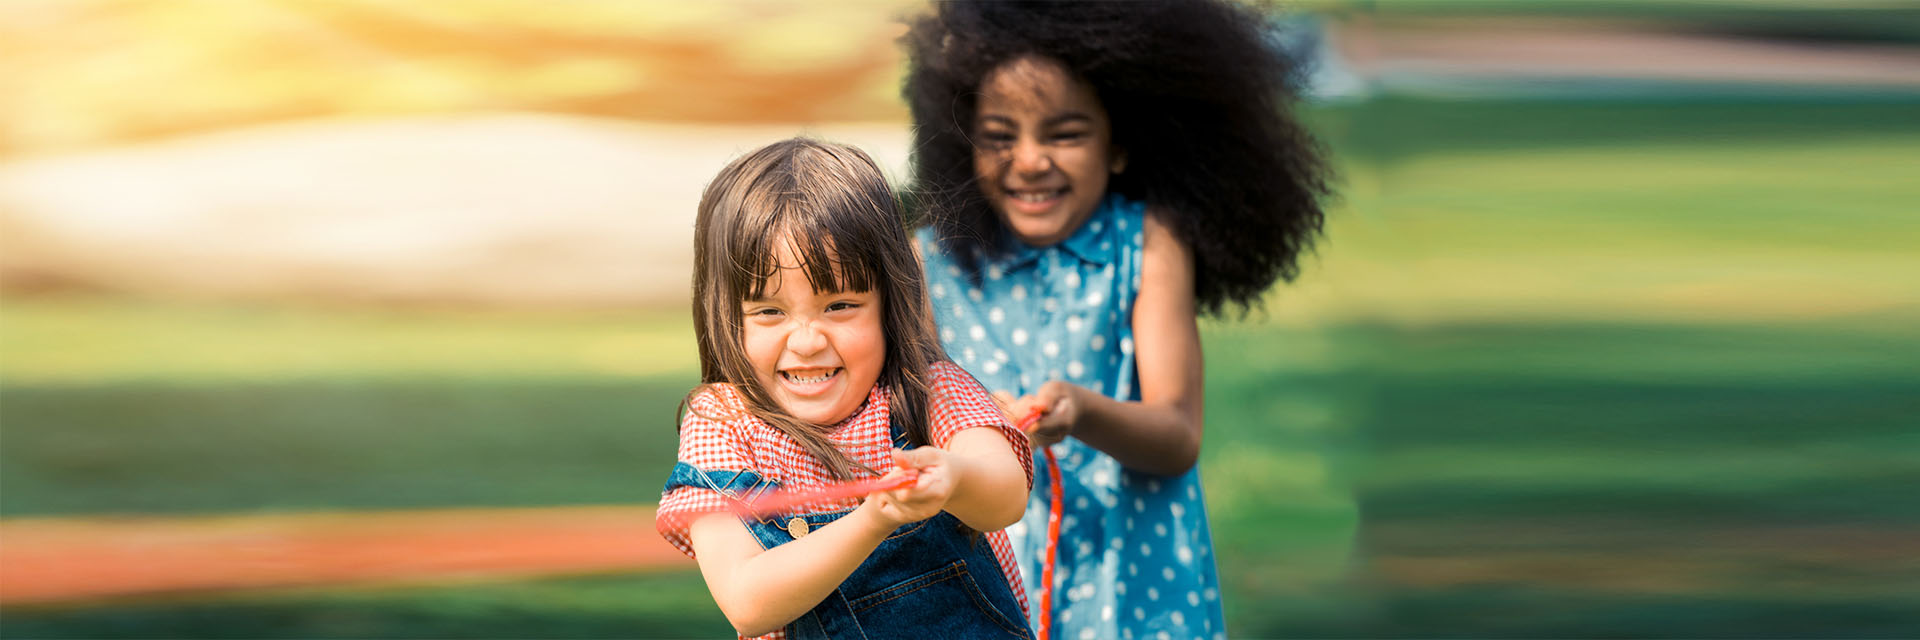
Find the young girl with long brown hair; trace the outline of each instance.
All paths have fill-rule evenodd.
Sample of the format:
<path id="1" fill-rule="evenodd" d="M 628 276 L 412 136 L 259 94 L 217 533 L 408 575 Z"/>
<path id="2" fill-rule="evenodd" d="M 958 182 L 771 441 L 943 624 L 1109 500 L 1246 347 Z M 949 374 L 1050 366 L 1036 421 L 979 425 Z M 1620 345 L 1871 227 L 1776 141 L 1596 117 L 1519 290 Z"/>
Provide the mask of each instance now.
<path id="1" fill-rule="evenodd" d="M 679 461 L 662 495 L 656 523 L 668 541 L 695 558 L 718 606 L 743 637 L 825 638 L 1028 637 L 1023 589 L 1002 529 L 1020 519 L 1032 479 L 1027 436 L 1007 423 L 982 386 L 945 358 L 930 328 L 922 277 L 893 194 L 873 160 L 851 147 L 793 138 L 754 151 L 728 165 L 704 191 L 696 224 L 694 312 L 703 384 L 690 395 L 680 426 Z M 894 479 L 912 473 L 912 485 L 851 499 L 819 501 L 773 515 L 738 516 L 726 507 L 776 489 L 790 491 L 864 478 Z"/>

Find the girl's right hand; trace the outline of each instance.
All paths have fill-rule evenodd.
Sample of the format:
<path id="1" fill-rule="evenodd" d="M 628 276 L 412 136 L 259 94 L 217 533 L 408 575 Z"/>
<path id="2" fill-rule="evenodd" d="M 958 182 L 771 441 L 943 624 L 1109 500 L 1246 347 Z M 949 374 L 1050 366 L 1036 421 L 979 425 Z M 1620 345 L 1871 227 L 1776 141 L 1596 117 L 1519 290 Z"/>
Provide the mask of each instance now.
<path id="1" fill-rule="evenodd" d="M 943 510 L 954 493 L 957 475 L 952 466 L 955 460 L 944 450 L 936 447 L 927 446 L 909 450 L 896 450 L 892 452 L 896 466 L 882 478 L 890 479 L 904 475 L 907 469 L 915 469 L 919 477 L 913 485 L 899 489 L 879 491 L 869 494 L 867 502 L 875 506 L 880 516 L 889 521 L 896 527 L 929 518 Z"/>

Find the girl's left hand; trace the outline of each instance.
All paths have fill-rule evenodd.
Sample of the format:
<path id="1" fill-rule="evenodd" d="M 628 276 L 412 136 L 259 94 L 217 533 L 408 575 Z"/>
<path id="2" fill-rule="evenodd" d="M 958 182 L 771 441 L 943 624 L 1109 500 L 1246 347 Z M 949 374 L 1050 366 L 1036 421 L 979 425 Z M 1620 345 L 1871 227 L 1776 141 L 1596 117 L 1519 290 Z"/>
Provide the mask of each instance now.
<path id="1" fill-rule="evenodd" d="M 897 526 L 930 518 L 943 510 L 954 493 L 957 475 L 953 465 L 954 460 L 948 452 L 936 447 L 925 446 L 910 450 L 895 449 L 892 453 L 897 469 L 915 469 L 918 473 L 918 480 L 910 487 L 872 493 L 868 499 L 874 502 L 883 516 L 895 521 Z"/>

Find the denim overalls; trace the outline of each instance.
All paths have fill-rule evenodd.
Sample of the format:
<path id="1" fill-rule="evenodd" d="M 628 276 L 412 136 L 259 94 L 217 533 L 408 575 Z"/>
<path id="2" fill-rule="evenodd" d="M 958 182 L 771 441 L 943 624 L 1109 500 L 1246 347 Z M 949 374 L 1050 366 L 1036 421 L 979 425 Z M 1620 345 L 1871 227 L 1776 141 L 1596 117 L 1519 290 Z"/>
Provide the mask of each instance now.
<path id="1" fill-rule="evenodd" d="M 903 525 L 878 546 L 824 601 L 786 626 L 787 637 L 793 640 L 840 638 L 882 639 L 963 638 L 1032 638 L 1026 620 L 984 535 L 970 533 L 955 516 L 943 511 L 931 518 Z M 735 500 L 780 488 L 751 470 L 702 471 L 683 462 L 676 464 L 664 492 L 683 486 L 707 487 Z M 743 522 L 764 548 L 778 546 L 852 512 L 848 511 L 787 515 Z M 904 432 L 895 424 L 890 430 L 895 447 L 908 448 Z"/>

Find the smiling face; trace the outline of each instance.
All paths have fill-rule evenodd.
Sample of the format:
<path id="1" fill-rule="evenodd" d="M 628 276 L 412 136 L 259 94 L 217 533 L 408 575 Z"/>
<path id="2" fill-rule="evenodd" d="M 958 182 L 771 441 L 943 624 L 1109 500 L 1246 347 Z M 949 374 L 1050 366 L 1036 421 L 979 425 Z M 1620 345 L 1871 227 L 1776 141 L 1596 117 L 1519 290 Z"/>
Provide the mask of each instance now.
<path id="1" fill-rule="evenodd" d="M 1019 240 L 1034 246 L 1049 246 L 1068 238 L 1092 213 L 1104 196 L 1110 175 L 1124 168 L 1124 156 L 1112 146 L 1110 121 L 1092 87 L 1072 75 L 1063 65 L 1049 58 L 1025 57 L 1005 63 L 987 75 L 981 86 L 974 126 L 974 169 L 984 196 Z"/>
<path id="2" fill-rule="evenodd" d="M 775 243 L 776 272 L 759 297 L 741 301 L 743 343 L 757 383 L 787 413 L 811 424 L 830 425 L 845 419 L 865 401 L 879 377 L 886 357 L 882 302 L 878 292 L 815 292 L 786 237 Z"/>

